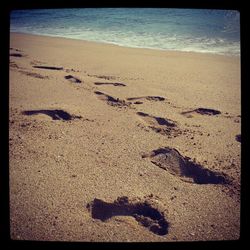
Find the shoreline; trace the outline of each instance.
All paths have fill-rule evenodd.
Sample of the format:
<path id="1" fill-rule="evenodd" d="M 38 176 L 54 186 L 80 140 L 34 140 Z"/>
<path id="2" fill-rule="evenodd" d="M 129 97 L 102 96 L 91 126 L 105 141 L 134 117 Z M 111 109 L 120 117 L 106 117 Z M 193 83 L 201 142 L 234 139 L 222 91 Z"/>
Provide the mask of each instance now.
<path id="1" fill-rule="evenodd" d="M 158 242 L 236 240 L 240 237 L 241 142 L 241 95 L 240 58 L 198 53 L 163 51 L 131 48 L 72 39 L 14 33 L 10 33 L 9 96 L 9 153 L 10 209 L 11 239 L 50 241 L 117 242 Z"/>
<path id="2" fill-rule="evenodd" d="M 39 34 L 35 34 L 23 32 L 11 32 L 9 33 L 18 34 L 29 35 L 36 36 L 40 36 L 56 38 L 68 39 L 86 42 L 94 43 L 102 45 L 102 44 L 105 45 L 105 44 L 115 46 L 127 48 L 136 49 L 143 49 L 157 51 L 169 52 L 186 53 L 202 54 L 207 55 L 222 56 L 236 58 L 240 58 L 241 56 L 241 54 L 228 54 L 212 52 L 208 52 L 204 51 L 205 52 L 199 51 L 187 51 L 183 50 L 173 49 L 172 50 L 159 48 L 145 47 L 141 47 L 121 45 L 117 43 L 107 42 L 94 41 L 81 39 L 79 38 L 73 38 L 60 36 L 56 36 L 45 34 L 47 35 Z"/>

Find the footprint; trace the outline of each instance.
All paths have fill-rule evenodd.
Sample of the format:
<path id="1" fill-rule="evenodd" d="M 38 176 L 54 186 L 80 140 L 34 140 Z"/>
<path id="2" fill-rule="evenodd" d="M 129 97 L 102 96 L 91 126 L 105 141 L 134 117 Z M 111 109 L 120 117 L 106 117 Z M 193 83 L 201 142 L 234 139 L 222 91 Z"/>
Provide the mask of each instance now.
<path id="1" fill-rule="evenodd" d="M 99 78 L 102 79 L 110 80 L 114 80 L 116 78 L 114 76 L 110 76 L 100 75 L 95 75 L 87 74 L 88 76 L 93 77 Z"/>
<path id="2" fill-rule="evenodd" d="M 52 70 L 63 70 L 63 67 L 59 67 L 49 66 L 33 66 L 33 68 L 45 69 Z"/>
<path id="3" fill-rule="evenodd" d="M 221 114 L 221 112 L 217 110 L 205 108 L 198 108 L 190 111 L 186 111 L 181 113 L 182 114 L 189 118 L 193 117 L 192 116 L 191 114 L 193 113 L 197 113 L 203 115 L 216 115 Z"/>
<path id="4" fill-rule="evenodd" d="M 115 98 L 106 94 L 103 93 L 99 91 L 98 91 L 93 92 L 97 95 L 100 100 L 106 101 L 108 105 L 120 107 L 124 107 L 129 106 L 129 103 L 127 103 L 123 100 L 118 99 L 120 98 Z"/>
<path id="5" fill-rule="evenodd" d="M 177 150 L 173 148 L 166 147 L 164 148 L 160 148 L 151 152 L 151 153 L 142 155 L 142 158 L 150 158 L 152 163 L 161 168 L 167 171 L 171 174 L 180 177 L 182 181 L 190 182 L 197 184 L 230 184 L 231 182 L 225 174 L 209 170 L 198 164 L 193 162 L 187 157 L 183 157 Z"/>
<path id="6" fill-rule="evenodd" d="M 17 57 L 23 57 L 23 55 L 19 53 L 11 53 L 10 56 Z"/>
<path id="7" fill-rule="evenodd" d="M 19 68 L 19 67 L 14 61 L 11 61 L 9 62 L 10 68 Z"/>
<path id="8" fill-rule="evenodd" d="M 147 120 L 150 124 L 154 125 L 158 123 L 158 125 L 164 125 L 172 127 L 174 127 L 177 125 L 174 122 L 169 119 L 165 119 L 160 117 L 155 117 L 145 113 L 141 112 L 137 112 L 138 115 L 144 117 L 144 120 Z"/>
<path id="9" fill-rule="evenodd" d="M 66 75 L 68 76 L 63 77 L 73 83 L 81 83 L 82 81 L 75 77 L 71 75 Z"/>
<path id="10" fill-rule="evenodd" d="M 221 114 L 221 112 L 217 110 L 204 108 L 197 108 L 199 109 L 195 109 L 195 113 L 196 112 L 203 115 L 216 115 Z"/>
<path id="11" fill-rule="evenodd" d="M 153 207 L 147 199 L 143 202 L 138 199 L 131 201 L 125 196 L 122 197 L 118 197 L 114 202 L 110 203 L 104 201 L 100 199 L 95 199 L 91 202 L 87 204 L 87 208 L 91 214 L 92 218 L 100 220 L 104 222 L 113 217 L 114 216 L 130 216 L 134 217 L 137 222 L 141 225 L 149 230 L 155 234 L 160 235 L 166 235 L 168 232 L 169 224 L 165 218 L 164 213 Z"/>
<path id="12" fill-rule="evenodd" d="M 175 122 L 169 119 L 158 117 L 153 116 L 143 112 L 137 112 L 137 116 L 138 114 L 146 124 L 148 124 L 151 129 L 158 133 L 165 135 L 169 135 L 172 134 L 177 135 L 181 132 L 177 129 L 177 126 Z"/>
<path id="13" fill-rule="evenodd" d="M 65 70 L 67 73 L 72 72 L 81 72 L 79 70 L 71 69 L 67 69 Z"/>
<path id="14" fill-rule="evenodd" d="M 25 115 L 31 115 L 44 114 L 49 116 L 54 120 L 66 120 L 66 121 L 74 119 L 78 119 L 82 118 L 81 116 L 77 116 L 71 115 L 68 113 L 62 110 L 30 110 L 22 112 Z"/>
<path id="15" fill-rule="evenodd" d="M 116 83 L 118 82 L 113 83 L 112 81 L 112 83 L 102 82 L 96 82 L 93 84 L 98 85 L 107 85 L 120 86 L 127 86 L 125 84 L 121 83 Z"/>
<path id="16" fill-rule="evenodd" d="M 237 134 L 239 135 L 236 135 L 235 139 L 237 140 L 235 141 L 241 142 L 241 134 Z"/>
<path id="17" fill-rule="evenodd" d="M 156 96 L 145 96 L 141 97 L 135 97 L 127 98 L 127 100 L 132 100 L 130 101 L 135 100 L 145 99 L 151 101 L 164 101 L 165 99 L 164 97 Z"/>
<path id="18" fill-rule="evenodd" d="M 19 70 L 19 72 L 28 76 L 29 76 L 41 79 L 48 79 L 49 77 L 48 76 L 44 76 L 37 73 L 30 72 L 21 70 Z"/>
<path id="19" fill-rule="evenodd" d="M 21 52 L 23 51 L 15 48 L 10 47 L 10 50 L 14 50 L 20 52 Z"/>

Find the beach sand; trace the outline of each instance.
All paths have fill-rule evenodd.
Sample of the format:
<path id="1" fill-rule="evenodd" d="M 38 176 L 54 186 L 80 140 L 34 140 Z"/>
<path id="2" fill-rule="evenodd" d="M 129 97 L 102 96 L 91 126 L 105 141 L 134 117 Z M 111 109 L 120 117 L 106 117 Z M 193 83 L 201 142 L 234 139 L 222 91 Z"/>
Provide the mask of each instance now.
<path id="1" fill-rule="evenodd" d="M 9 130 L 10 219 L 11 238 L 20 240 L 122 242 L 234 240 L 240 237 L 241 112 L 240 85 L 240 58 L 220 55 L 132 48 L 70 39 L 10 33 Z"/>

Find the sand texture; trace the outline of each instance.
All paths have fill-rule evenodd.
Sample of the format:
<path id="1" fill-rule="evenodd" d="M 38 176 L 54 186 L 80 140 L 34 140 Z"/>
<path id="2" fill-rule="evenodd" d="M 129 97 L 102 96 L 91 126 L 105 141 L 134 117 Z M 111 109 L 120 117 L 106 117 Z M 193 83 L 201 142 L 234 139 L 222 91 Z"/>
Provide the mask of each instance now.
<path id="1" fill-rule="evenodd" d="M 58 241 L 129 242 L 231 240 L 240 238 L 241 121 L 240 76 L 240 58 L 208 54 L 160 51 L 147 49 L 128 48 L 111 45 L 68 39 L 10 33 L 9 124 L 9 154 L 11 239 Z"/>

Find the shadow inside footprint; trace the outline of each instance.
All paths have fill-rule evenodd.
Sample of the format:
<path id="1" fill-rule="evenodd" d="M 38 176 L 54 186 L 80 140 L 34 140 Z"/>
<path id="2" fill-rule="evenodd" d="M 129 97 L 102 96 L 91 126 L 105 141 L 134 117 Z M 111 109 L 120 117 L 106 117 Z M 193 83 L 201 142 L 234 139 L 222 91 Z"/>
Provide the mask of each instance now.
<path id="1" fill-rule="evenodd" d="M 80 82 L 82 81 L 77 78 L 71 75 L 68 75 L 64 77 L 66 79 L 74 83 L 82 83 Z"/>
<path id="2" fill-rule="evenodd" d="M 144 117 L 148 117 L 149 115 L 143 112 L 137 112 L 138 115 Z"/>
<path id="3" fill-rule="evenodd" d="M 169 223 L 166 220 L 162 212 L 160 212 L 155 208 L 152 207 L 147 201 L 143 202 L 129 202 L 128 197 L 119 197 L 112 203 L 108 203 L 99 199 L 94 199 L 91 203 L 87 204 L 87 208 L 91 213 L 92 218 L 102 220 L 100 221 L 105 221 L 109 219 L 114 216 L 131 216 L 135 218 L 141 225 L 148 228 L 152 232 L 158 235 L 166 235 L 168 232 Z"/>
<path id="4" fill-rule="evenodd" d="M 59 67 L 49 66 L 33 66 L 33 68 L 45 69 L 52 70 L 63 70 L 63 67 Z"/>
<path id="5" fill-rule="evenodd" d="M 87 74 L 88 76 L 93 77 L 94 77 L 107 80 L 115 80 L 116 77 L 112 76 L 100 75 L 95 75 Z"/>
<path id="6" fill-rule="evenodd" d="M 199 164 L 193 162 L 188 158 L 181 155 L 177 150 L 173 148 L 166 147 L 164 148 L 160 148 L 156 150 L 153 150 L 150 154 L 146 156 L 142 156 L 143 158 L 147 157 L 151 157 L 151 162 L 161 168 L 176 176 L 185 177 L 181 180 L 187 181 L 187 177 L 189 182 L 192 182 L 198 184 L 229 184 L 230 182 L 229 178 L 225 174 L 217 172 L 212 171 L 205 168 Z"/>
<path id="7" fill-rule="evenodd" d="M 153 124 L 154 122 L 156 126 L 157 125 L 171 127 L 176 127 L 176 124 L 172 121 L 169 119 L 162 118 L 160 117 L 156 117 L 143 112 L 137 112 L 137 115 L 147 118 L 148 121 Z"/>
<path id="8" fill-rule="evenodd" d="M 241 134 L 237 134 L 239 135 L 236 135 L 235 139 L 237 140 L 235 141 L 241 142 Z"/>
<path id="9" fill-rule="evenodd" d="M 121 83 L 113 82 L 115 83 L 111 82 L 113 83 L 101 82 L 96 82 L 93 84 L 98 85 L 107 85 L 120 86 L 127 86 L 125 84 Z"/>
<path id="10" fill-rule="evenodd" d="M 148 96 L 144 98 L 151 101 L 164 101 L 165 99 L 165 98 L 158 96 Z"/>
<path id="11" fill-rule="evenodd" d="M 203 115 L 207 115 L 211 116 L 212 115 L 216 115 L 221 114 L 221 112 L 217 110 L 205 108 L 199 108 L 189 111 L 185 111 L 180 114 L 187 115 L 188 119 L 189 118 L 193 117 L 188 114 L 194 113 L 197 113 Z"/>
<path id="12" fill-rule="evenodd" d="M 127 98 L 127 100 L 132 100 L 130 101 L 135 100 L 145 99 L 151 101 L 164 101 L 165 99 L 164 97 L 156 96 L 144 96 L 140 97 L 135 97 Z"/>
<path id="13" fill-rule="evenodd" d="M 98 91 L 93 92 L 97 95 L 102 96 L 109 102 L 111 102 L 118 103 L 119 101 L 119 100 L 111 96 L 105 94 L 99 91 Z"/>
<path id="14" fill-rule="evenodd" d="M 173 127 L 177 126 L 171 121 L 171 123 L 169 120 L 159 117 L 154 117 L 156 121 L 157 121 L 159 125 L 164 125 L 172 127 Z"/>
<path id="15" fill-rule="evenodd" d="M 115 98 L 106 94 L 103 93 L 99 91 L 95 91 L 94 93 L 99 96 L 99 99 L 107 102 L 108 105 L 113 106 L 121 107 L 125 107 L 129 106 L 129 103 L 127 103 L 123 100 L 118 99 L 120 98 Z"/>
<path id="16" fill-rule="evenodd" d="M 65 121 L 71 120 L 77 118 L 81 118 L 81 116 L 75 116 L 71 115 L 65 111 L 61 110 L 31 110 L 27 111 L 24 111 L 23 114 L 27 115 L 31 115 L 44 114 L 49 116 L 54 120 L 67 120 Z"/>
<path id="17" fill-rule="evenodd" d="M 23 55 L 19 53 L 11 53 L 10 56 L 17 57 L 23 57 Z"/>
<path id="18" fill-rule="evenodd" d="M 204 108 L 197 108 L 199 109 L 195 109 L 194 111 L 200 114 L 205 115 L 216 115 L 221 114 L 221 112 L 217 110 Z"/>

